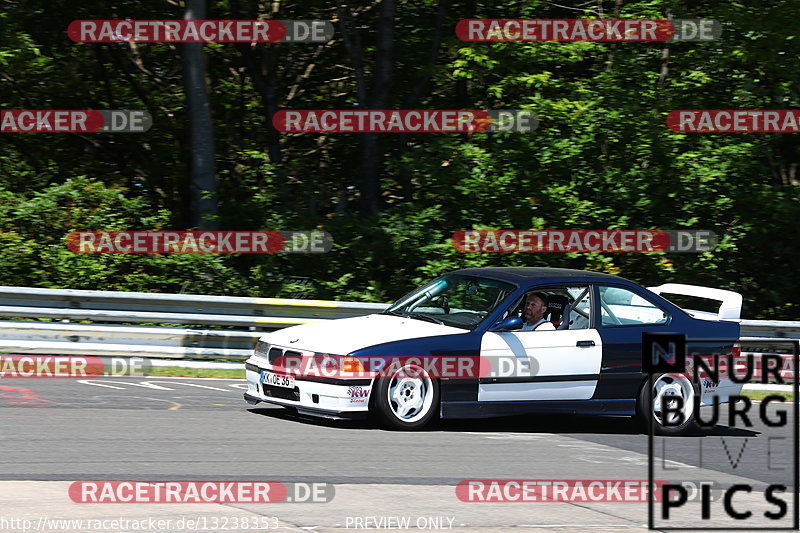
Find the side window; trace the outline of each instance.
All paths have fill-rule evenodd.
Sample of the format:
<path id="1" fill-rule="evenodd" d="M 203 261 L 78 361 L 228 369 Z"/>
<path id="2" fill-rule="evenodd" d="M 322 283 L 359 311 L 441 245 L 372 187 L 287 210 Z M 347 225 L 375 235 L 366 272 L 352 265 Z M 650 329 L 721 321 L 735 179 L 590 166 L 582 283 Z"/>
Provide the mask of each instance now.
<path id="1" fill-rule="evenodd" d="M 531 291 L 521 299 L 509 314 L 513 316 L 519 316 L 525 322 L 522 331 L 529 331 L 541 318 L 528 316 L 526 306 L 528 294 L 535 293 L 544 294 L 547 299 L 547 305 L 542 318 L 546 321 L 552 323 L 545 328 L 536 327 L 536 331 L 552 329 L 562 330 L 585 329 L 590 328 L 592 307 L 591 302 L 592 293 L 589 286 L 568 286 L 564 287 L 548 287 Z"/>
<path id="2" fill-rule="evenodd" d="M 447 293 L 448 303 L 452 313 L 461 312 L 479 313 L 491 311 L 504 299 L 508 296 L 509 292 L 498 287 L 471 283 L 463 283 Z"/>
<path id="3" fill-rule="evenodd" d="M 589 287 L 578 287 L 566 289 L 573 301 L 570 311 L 570 324 L 569 329 L 587 329 L 590 327 L 591 301 L 591 291 Z"/>
<path id="4" fill-rule="evenodd" d="M 669 319 L 667 312 L 644 298 L 627 289 L 617 287 L 599 286 L 600 302 L 601 326 L 606 327 L 637 325 L 656 325 L 666 323 Z"/>

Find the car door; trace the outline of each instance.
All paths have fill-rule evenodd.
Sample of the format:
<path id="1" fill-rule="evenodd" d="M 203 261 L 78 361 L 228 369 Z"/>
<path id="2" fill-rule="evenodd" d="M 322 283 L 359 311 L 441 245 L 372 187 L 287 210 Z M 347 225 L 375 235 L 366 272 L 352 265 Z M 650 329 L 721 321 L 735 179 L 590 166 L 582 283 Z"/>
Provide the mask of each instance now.
<path id="1" fill-rule="evenodd" d="M 483 335 L 481 346 L 481 355 L 488 371 L 482 371 L 478 386 L 478 401 L 486 402 L 503 401 L 570 400 L 586 400 L 593 397 L 598 381 L 602 359 L 602 342 L 598 331 L 592 327 L 592 292 L 588 286 L 558 287 L 541 289 L 550 294 L 569 295 L 573 302 L 565 330 L 488 332 Z"/>

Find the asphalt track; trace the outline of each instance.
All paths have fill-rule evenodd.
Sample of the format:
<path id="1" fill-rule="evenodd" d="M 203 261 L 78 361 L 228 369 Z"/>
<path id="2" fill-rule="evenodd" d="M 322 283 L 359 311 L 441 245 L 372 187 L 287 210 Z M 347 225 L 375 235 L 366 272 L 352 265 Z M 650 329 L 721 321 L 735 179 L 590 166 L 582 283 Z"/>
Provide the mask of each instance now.
<path id="1" fill-rule="evenodd" d="M 382 430 L 367 422 L 334 422 L 298 417 L 279 407 L 248 406 L 242 399 L 244 381 L 126 377 L 87 379 L 0 379 L 0 481 L 143 480 L 258 480 L 330 482 L 337 486 L 337 500 L 354 487 L 369 487 L 373 506 L 393 515 L 410 511 L 396 492 L 406 494 L 406 503 L 420 497 L 419 507 L 430 501 L 427 490 L 452 499 L 452 486 L 464 479 L 648 479 L 648 436 L 640 433 L 632 422 L 624 418 L 554 417 L 516 417 L 488 420 L 441 421 L 425 431 L 411 433 Z M 772 483 L 794 484 L 792 436 L 794 416 L 790 408 L 787 427 L 770 428 L 755 417 L 751 428 L 732 428 L 721 425 L 692 438 L 655 438 L 655 478 L 676 481 L 714 481 L 720 485 L 745 480 L 757 487 Z M 481 527 L 543 526 L 542 519 L 557 531 L 576 526 L 575 506 L 568 504 L 540 504 L 539 512 L 547 505 L 568 507 L 567 512 L 539 513 L 539 519 L 519 517 L 519 513 L 487 514 L 488 507 L 472 504 L 455 525 L 471 528 L 470 512 L 483 521 Z M 646 507 L 638 504 L 604 504 L 614 511 L 593 510 L 588 526 L 601 527 L 609 518 L 611 530 L 626 530 L 646 524 Z M 294 516 L 290 508 L 287 527 L 343 529 L 343 517 Z M 621 505 L 637 505 L 635 514 L 619 511 Z M 359 489 L 357 499 L 368 499 Z"/>

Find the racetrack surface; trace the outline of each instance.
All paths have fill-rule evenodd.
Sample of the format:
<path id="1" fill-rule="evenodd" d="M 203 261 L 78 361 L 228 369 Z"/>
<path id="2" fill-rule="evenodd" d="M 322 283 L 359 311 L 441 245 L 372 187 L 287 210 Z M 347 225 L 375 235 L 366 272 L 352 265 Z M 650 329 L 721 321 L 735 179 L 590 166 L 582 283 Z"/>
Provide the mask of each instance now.
<path id="1" fill-rule="evenodd" d="M 369 493 L 388 512 L 409 511 L 393 491 L 422 497 L 427 489 L 454 501 L 452 486 L 464 479 L 648 479 L 648 439 L 629 419 L 564 416 L 513 417 L 500 419 L 443 421 L 422 432 L 384 431 L 367 422 L 333 422 L 296 416 L 279 407 L 247 405 L 242 398 L 245 381 L 128 377 L 87 379 L 0 379 L 0 480 L 72 481 L 77 480 L 238 480 L 315 481 L 337 484 L 337 502 L 355 486 L 374 487 Z M 786 428 L 769 428 L 756 418 L 751 429 L 717 426 L 700 437 L 654 439 L 657 456 L 656 479 L 730 482 L 747 480 L 756 486 L 778 482 L 793 485 L 791 440 L 777 441 L 767 437 L 786 434 Z M 468 516 L 482 517 L 483 526 L 541 525 L 544 515 L 558 532 L 575 523 L 575 504 L 539 504 L 537 512 L 559 505 L 573 510 L 524 518 L 520 504 L 498 504 L 516 506 L 491 522 L 488 504 L 456 503 L 469 509 L 455 525 L 473 527 Z M 635 529 L 646 523 L 646 506 L 639 504 L 580 504 L 580 508 L 611 506 L 592 515 L 593 525 Z M 297 513 L 288 504 L 289 525 L 338 529 L 344 519 Z"/>

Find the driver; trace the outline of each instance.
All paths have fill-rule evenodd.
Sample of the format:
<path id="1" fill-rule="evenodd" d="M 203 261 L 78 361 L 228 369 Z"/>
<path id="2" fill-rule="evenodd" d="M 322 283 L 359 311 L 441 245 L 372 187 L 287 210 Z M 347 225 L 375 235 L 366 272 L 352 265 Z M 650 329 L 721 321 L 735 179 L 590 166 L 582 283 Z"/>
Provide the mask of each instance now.
<path id="1" fill-rule="evenodd" d="M 521 331 L 546 330 L 556 330 L 552 323 L 545 321 L 543 317 L 548 307 L 548 299 L 546 294 L 541 292 L 534 292 L 527 295 L 523 312 L 524 318 L 526 321 L 521 330 Z"/>

